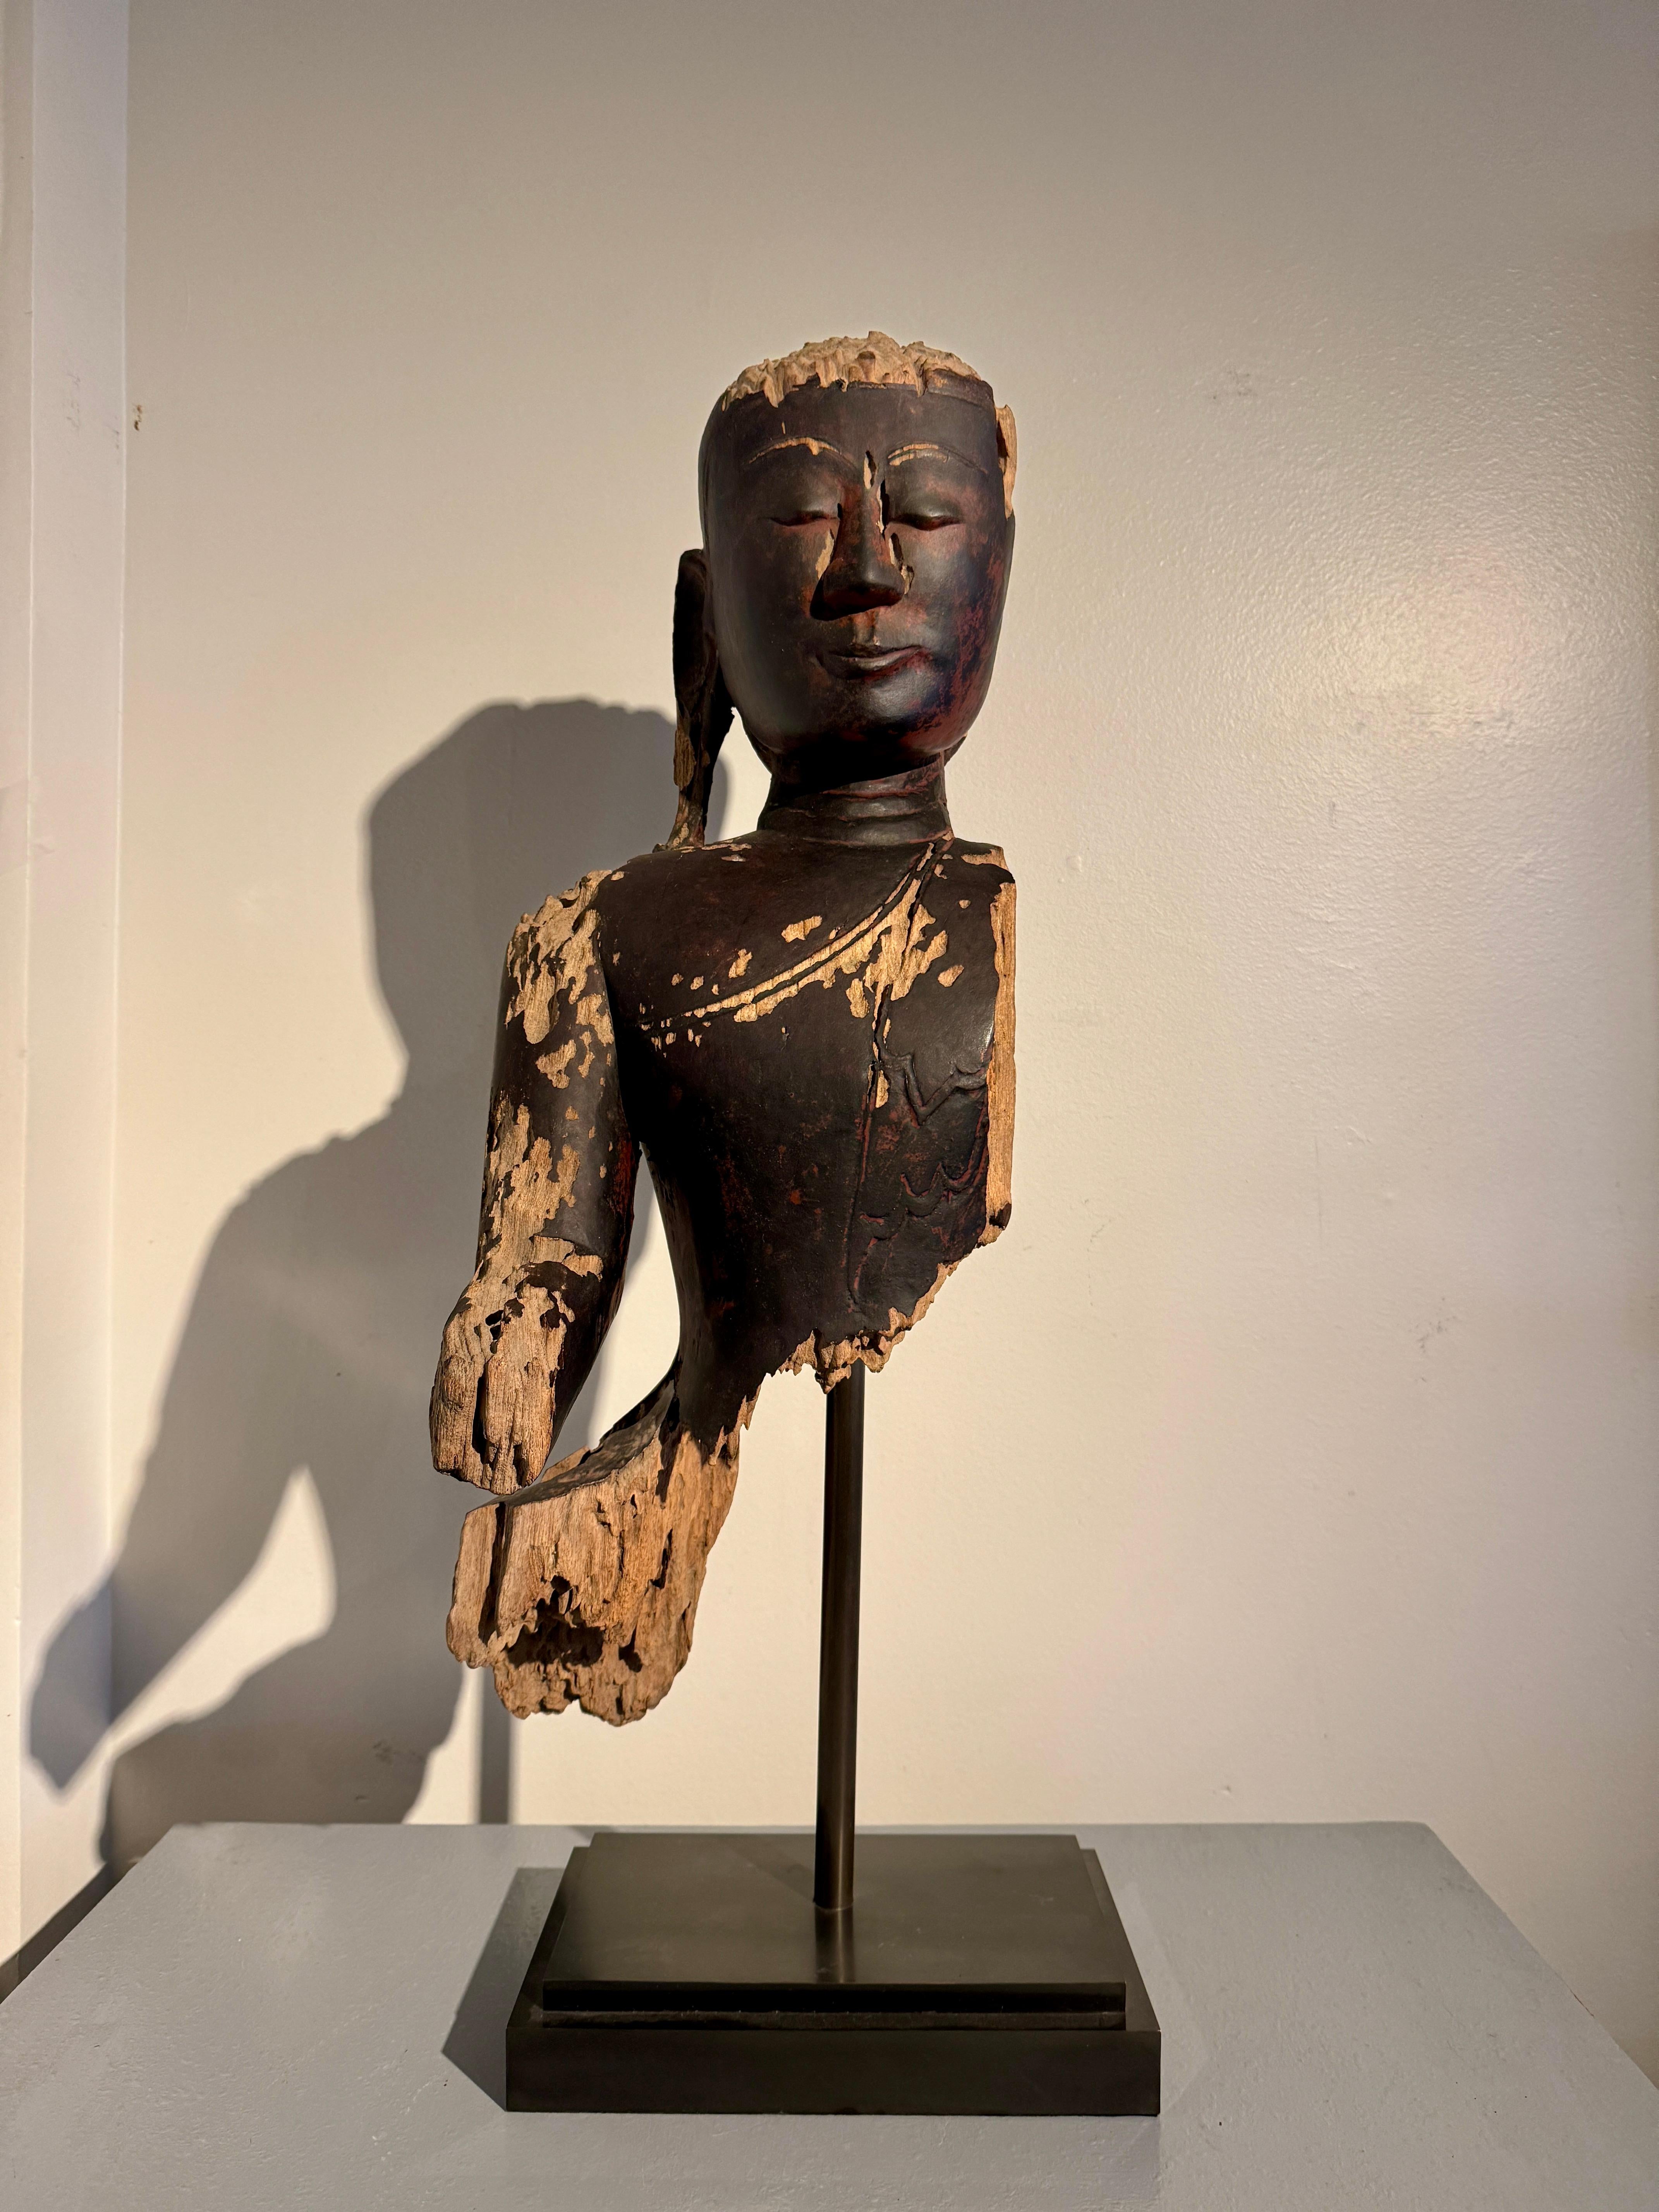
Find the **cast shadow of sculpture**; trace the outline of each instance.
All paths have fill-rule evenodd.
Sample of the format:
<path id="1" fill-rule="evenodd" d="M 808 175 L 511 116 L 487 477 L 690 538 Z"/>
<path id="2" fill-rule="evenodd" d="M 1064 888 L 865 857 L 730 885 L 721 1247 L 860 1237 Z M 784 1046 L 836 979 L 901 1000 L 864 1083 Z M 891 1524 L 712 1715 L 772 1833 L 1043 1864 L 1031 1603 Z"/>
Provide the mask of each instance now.
<path id="1" fill-rule="evenodd" d="M 459 1519 L 477 1494 L 428 1474 L 427 1401 L 435 1349 L 447 1313 L 471 1268 L 501 958 L 518 916 L 585 872 L 649 848 L 672 815 L 672 727 L 660 716 L 580 702 L 482 708 L 404 771 L 376 799 L 367 820 L 375 955 L 381 990 L 408 1051 L 404 1086 L 379 1121 L 278 1167 L 234 1209 L 214 1238 L 185 1322 L 140 1494 L 110 1580 L 58 1633 L 33 1698 L 30 1750 L 61 1788 L 81 1770 L 100 1739 L 77 1688 L 106 1618 L 112 1646 L 112 1720 L 120 1717 L 250 1573 L 295 1469 L 311 1470 L 332 1548 L 337 1601 L 330 1628 L 258 1670 L 216 1711 L 160 1730 L 123 1752 L 112 1767 L 103 1841 L 107 1862 L 128 1865 L 175 1822 L 229 1819 L 319 1822 L 400 1820 L 417 1797 L 429 1754 L 450 1730 L 463 1678 L 442 1637 Z M 504 1818 L 504 1715 L 480 1778 L 481 1817 Z M 566 1432 L 569 1446 L 586 1434 L 580 1405 Z"/>
<path id="2" fill-rule="evenodd" d="M 458 2008 L 444 2047 L 444 2055 L 499 2106 L 506 2110 L 506 2032 L 509 2017 L 555 1900 L 564 1870 L 563 1865 L 551 1868 L 522 1868 L 516 1870 Z"/>

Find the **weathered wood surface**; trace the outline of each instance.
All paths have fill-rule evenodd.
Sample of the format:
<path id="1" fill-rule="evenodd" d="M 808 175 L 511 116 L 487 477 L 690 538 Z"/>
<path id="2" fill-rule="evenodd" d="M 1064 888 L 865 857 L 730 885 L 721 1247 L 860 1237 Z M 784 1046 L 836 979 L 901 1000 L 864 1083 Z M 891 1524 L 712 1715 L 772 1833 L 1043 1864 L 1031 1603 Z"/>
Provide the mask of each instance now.
<path id="1" fill-rule="evenodd" d="M 434 1463 L 498 1495 L 465 1522 L 448 1630 L 457 1656 L 492 1668 L 501 1698 L 517 1714 L 575 1704 L 620 1724 L 661 1698 L 688 1654 L 706 1565 L 736 1485 L 738 1440 L 767 1375 L 810 1365 L 828 1389 L 858 1362 L 878 1370 L 957 1265 L 1008 1220 L 1013 1121 L 1013 884 L 999 850 L 954 836 L 941 778 L 988 684 L 1012 543 L 1012 422 L 954 357 L 897 348 L 902 375 L 872 339 L 864 377 L 814 381 L 849 358 L 824 349 L 749 373 L 715 412 L 703 455 L 706 550 L 683 560 L 675 631 L 680 811 L 669 846 L 586 878 L 520 924 L 507 954 L 477 1269 L 447 1328 L 431 1409 Z M 681 1321 L 678 1358 L 658 1389 L 592 1450 L 546 1463 L 617 1307 L 641 1154 L 649 1162 L 673 1264 Z M 734 699 L 775 781 L 757 831 L 713 847 L 702 842 L 709 775 Z"/>

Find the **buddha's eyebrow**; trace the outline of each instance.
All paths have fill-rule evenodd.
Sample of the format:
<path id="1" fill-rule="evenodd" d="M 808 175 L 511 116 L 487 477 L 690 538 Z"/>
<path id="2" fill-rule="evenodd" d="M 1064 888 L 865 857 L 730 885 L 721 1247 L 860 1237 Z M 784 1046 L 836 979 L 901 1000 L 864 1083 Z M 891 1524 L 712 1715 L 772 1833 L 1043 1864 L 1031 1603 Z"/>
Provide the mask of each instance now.
<path id="1" fill-rule="evenodd" d="M 829 454 L 854 467 L 860 465 L 852 457 L 825 441 L 805 436 L 796 436 L 780 440 L 746 457 L 743 464 L 744 467 L 751 466 L 775 453 L 794 448 L 805 448 L 814 455 Z"/>
<path id="2" fill-rule="evenodd" d="M 887 465 L 891 466 L 909 459 L 923 457 L 939 457 L 956 461 L 981 474 L 990 473 L 981 465 L 969 457 L 951 447 L 933 442 L 912 443 L 890 453 L 888 457 Z"/>

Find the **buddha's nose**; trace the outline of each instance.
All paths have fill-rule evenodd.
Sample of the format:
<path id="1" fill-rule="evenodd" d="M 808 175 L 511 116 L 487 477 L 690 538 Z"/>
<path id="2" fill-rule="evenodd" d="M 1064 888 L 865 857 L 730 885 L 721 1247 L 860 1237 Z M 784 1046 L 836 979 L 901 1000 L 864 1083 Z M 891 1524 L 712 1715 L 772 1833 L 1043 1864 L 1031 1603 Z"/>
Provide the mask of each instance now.
<path id="1" fill-rule="evenodd" d="M 830 618 L 895 604 L 904 597 L 908 586 L 908 574 L 896 558 L 883 525 L 880 489 L 872 483 L 866 483 L 860 495 L 843 505 L 830 559 L 815 594 L 815 611 Z"/>

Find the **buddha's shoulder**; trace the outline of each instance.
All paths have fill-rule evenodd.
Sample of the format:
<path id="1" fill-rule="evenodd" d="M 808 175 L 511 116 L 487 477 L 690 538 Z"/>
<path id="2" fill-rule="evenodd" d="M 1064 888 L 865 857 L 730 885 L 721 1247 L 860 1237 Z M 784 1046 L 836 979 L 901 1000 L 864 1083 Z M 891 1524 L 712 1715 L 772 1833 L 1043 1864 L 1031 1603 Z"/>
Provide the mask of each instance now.
<path id="1" fill-rule="evenodd" d="M 659 925 L 697 908 L 729 903 L 744 878 L 749 852 L 740 839 L 720 843 L 678 848 L 661 847 L 634 857 L 592 878 L 596 903 L 605 923 L 623 928 L 641 922 Z"/>
<path id="2" fill-rule="evenodd" d="M 999 880 L 1012 883 L 1013 879 L 1004 849 L 1000 844 L 976 842 L 958 837 L 952 840 L 947 854 L 948 861 L 955 866 L 979 872 L 979 879 L 990 882 L 994 885 Z"/>

